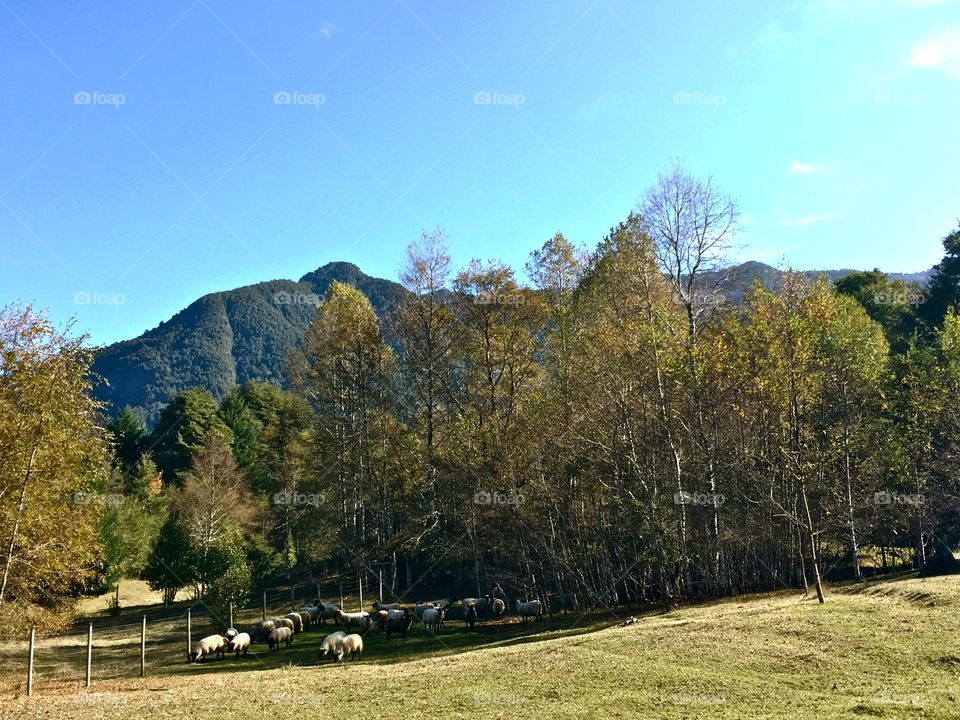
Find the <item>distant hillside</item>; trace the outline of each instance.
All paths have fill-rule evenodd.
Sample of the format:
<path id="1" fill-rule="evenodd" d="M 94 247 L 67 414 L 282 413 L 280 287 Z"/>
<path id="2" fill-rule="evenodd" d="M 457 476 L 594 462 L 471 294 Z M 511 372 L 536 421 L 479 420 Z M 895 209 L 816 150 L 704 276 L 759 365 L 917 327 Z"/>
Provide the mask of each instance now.
<path id="1" fill-rule="evenodd" d="M 128 405 L 140 410 L 148 422 L 153 422 L 164 405 L 178 392 L 195 387 L 207 388 L 218 399 L 237 385 L 252 380 L 283 382 L 282 364 L 289 351 L 298 344 L 315 312 L 316 302 L 324 296 L 333 280 L 348 283 L 364 292 L 381 315 L 395 307 L 407 291 L 398 283 L 368 276 L 351 263 L 334 262 L 305 275 L 298 281 L 276 280 L 206 295 L 155 328 L 136 338 L 110 345 L 99 352 L 93 366 L 94 372 L 106 379 L 95 389 L 98 398 L 109 403 L 114 411 Z"/>
<path id="2" fill-rule="evenodd" d="M 366 275 L 356 265 L 335 261 L 307 274 L 298 281 L 276 280 L 206 295 L 155 328 L 134 339 L 110 345 L 99 352 L 92 369 L 106 380 L 97 387 L 96 394 L 116 411 L 127 405 L 138 409 L 149 423 L 155 421 L 161 409 L 175 393 L 195 387 L 207 388 L 218 400 L 237 385 L 254 379 L 282 384 L 284 361 L 289 351 L 297 346 L 315 312 L 315 303 L 323 297 L 333 281 L 345 282 L 365 292 L 381 317 L 399 304 L 408 291 L 395 282 Z M 722 277 L 705 276 L 704 287 L 720 281 L 723 293 L 733 302 L 740 302 L 747 288 L 757 276 L 767 287 L 777 288 L 784 272 L 760 262 L 747 262 L 725 270 Z M 805 271 L 811 279 L 824 274 L 831 282 L 854 271 L 850 270 Z M 924 273 L 902 274 L 890 273 L 890 277 L 926 282 L 930 271 Z"/>

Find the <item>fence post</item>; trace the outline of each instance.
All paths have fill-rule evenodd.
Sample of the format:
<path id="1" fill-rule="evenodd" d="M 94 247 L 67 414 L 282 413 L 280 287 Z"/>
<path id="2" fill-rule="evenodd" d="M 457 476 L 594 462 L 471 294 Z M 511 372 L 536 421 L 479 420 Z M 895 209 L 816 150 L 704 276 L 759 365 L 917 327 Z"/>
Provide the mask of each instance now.
<path id="1" fill-rule="evenodd" d="M 145 614 L 142 619 L 141 638 L 140 672 L 140 677 L 145 677 L 145 662 L 147 617 Z"/>
<path id="2" fill-rule="evenodd" d="M 28 696 L 32 696 L 33 692 L 34 653 L 35 647 L 36 633 L 35 626 L 31 626 L 29 646 L 28 677 L 27 692 Z"/>
<path id="3" fill-rule="evenodd" d="M 378 571 L 379 589 L 379 602 L 383 604 L 383 571 L 381 567 Z"/>
<path id="4" fill-rule="evenodd" d="M 91 687 L 92 650 L 93 644 L 93 623 L 90 621 L 88 628 L 87 646 L 86 669 L 86 678 L 85 685 L 87 688 Z"/>
<path id="5" fill-rule="evenodd" d="M 267 594 L 264 589 L 262 597 L 262 618 L 265 622 L 266 619 L 267 599 Z"/>
<path id="6" fill-rule="evenodd" d="M 362 570 L 358 576 L 359 590 L 359 603 L 360 605 L 359 610 L 362 611 L 363 609 L 363 591 L 362 578 L 363 574 Z"/>
<path id="7" fill-rule="evenodd" d="M 187 656 L 189 661 L 192 650 L 192 624 L 191 609 L 188 608 L 187 613 L 187 641 L 188 649 Z"/>
<path id="8" fill-rule="evenodd" d="M 340 603 L 339 607 L 343 610 L 346 611 L 344 607 L 343 588 L 342 581 L 341 577 L 339 585 L 339 597 Z"/>
<path id="9" fill-rule="evenodd" d="M 232 600 L 229 605 L 229 627 L 232 628 L 234 627 L 234 605 Z"/>
<path id="10" fill-rule="evenodd" d="M 290 589 L 290 594 L 291 612 L 295 611 L 295 587 L 292 583 Z"/>

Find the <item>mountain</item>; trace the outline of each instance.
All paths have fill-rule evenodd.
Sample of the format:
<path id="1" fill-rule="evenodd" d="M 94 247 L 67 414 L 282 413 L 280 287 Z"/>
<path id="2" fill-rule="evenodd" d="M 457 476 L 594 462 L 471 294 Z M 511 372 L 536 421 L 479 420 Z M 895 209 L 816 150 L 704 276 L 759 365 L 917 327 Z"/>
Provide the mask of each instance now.
<path id="1" fill-rule="evenodd" d="M 163 406 L 179 391 L 202 386 L 219 399 L 237 385 L 252 380 L 282 383 L 284 361 L 289 351 L 298 344 L 315 313 L 315 306 L 324 296 L 333 280 L 350 284 L 366 294 L 381 317 L 398 305 L 408 291 L 395 282 L 366 275 L 352 263 L 334 262 L 323 266 L 297 280 L 274 280 L 203 296 L 167 321 L 133 339 L 107 346 L 98 352 L 92 370 L 103 379 L 96 385 L 95 394 L 115 411 L 129 405 L 140 412 L 148 423 L 154 422 Z"/>
<path id="2" fill-rule="evenodd" d="M 147 422 L 152 424 L 165 404 L 178 392 L 197 387 L 206 388 L 219 400 L 235 386 L 254 379 L 283 384 L 283 363 L 290 350 L 298 345 L 315 312 L 315 304 L 323 298 L 333 280 L 350 284 L 366 294 L 381 318 L 400 303 L 409 292 L 396 282 L 368 276 L 352 263 L 332 262 L 302 276 L 299 281 L 274 280 L 204 296 L 159 326 L 136 338 L 107 346 L 98 352 L 92 370 L 104 379 L 96 385 L 95 394 L 115 412 L 128 405 L 139 411 Z M 775 290 L 785 273 L 760 262 L 746 262 L 722 271 L 722 278 L 704 276 L 704 288 L 718 283 L 728 300 L 739 303 L 755 277 Z M 832 282 L 855 271 L 845 270 L 805 271 L 810 280 L 822 274 Z M 889 273 L 889 277 L 925 282 L 931 271 L 909 274 Z"/>

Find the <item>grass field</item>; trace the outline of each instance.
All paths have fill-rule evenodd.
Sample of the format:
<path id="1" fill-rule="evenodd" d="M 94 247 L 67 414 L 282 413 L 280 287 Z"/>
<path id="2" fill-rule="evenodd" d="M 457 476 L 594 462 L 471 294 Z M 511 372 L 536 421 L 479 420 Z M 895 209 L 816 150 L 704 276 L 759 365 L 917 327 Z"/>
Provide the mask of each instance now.
<path id="1" fill-rule="evenodd" d="M 366 656 L 361 662 L 319 666 L 316 651 L 324 630 L 298 635 L 293 648 L 269 655 L 261 645 L 256 655 L 189 666 L 184 661 L 185 644 L 174 637 L 156 646 L 147 679 L 131 678 L 138 671 L 139 637 L 112 639 L 105 630 L 100 667 L 112 667 L 128 678 L 96 681 L 89 691 L 82 687 L 82 666 L 45 666 L 38 650 L 38 677 L 33 698 L 23 697 L 22 658 L 13 642 L 0 647 L 0 718 L 185 718 L 202 714 L 235 718 L 443 718 L 472 716 L 515 718 L 854 718 L 960 718 L 960 577 L 924 579 L 911 578 L 832 588 L 824 606 L 789 592 L 743 598 L 661 613 L 638 614 L 636 623 L 625 626 L 611 613 L 560 616 L 537 625 L 513 621 L 487 625 L 473 634 L 454 621 L 435 639 L 416 624 L 407 643 L 392 641 L 389 647 L 376 631 L 366 638 Z M 50 639 L 42 656 L 52 656 L 56 641 Z"/>

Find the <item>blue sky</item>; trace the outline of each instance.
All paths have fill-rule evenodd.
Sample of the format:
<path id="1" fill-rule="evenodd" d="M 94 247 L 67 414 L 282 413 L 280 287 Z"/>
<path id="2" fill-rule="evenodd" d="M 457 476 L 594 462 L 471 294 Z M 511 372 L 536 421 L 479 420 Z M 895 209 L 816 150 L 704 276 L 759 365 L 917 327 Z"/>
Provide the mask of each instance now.
<path id="1" fill-rule="evenodd" d="M 98 344 L 136 336 L 205 293 L 278 277 L 295 278 L 331 260 L 352 260 L 370 274 L 395 278 L 404 245 L 428 227 L 447 231 L 457 264 L 495 256 L 521 268 L 529 252 L 558 230 L 590 247 L 630 211 L 642 191 L 674 157 L 739 199 L 744 220 L 739 257 L 802 268 L 851 267 L 911 271 L 930 267 L 941 255 L 940 239 L 956 226 L 960 71 L 960 4 L 955 0 L 841 0 L 641 3 L 634 0 L 561 0 L 512 4 L 414 0 L 252 3 L 221 0 L 75 3 L 0 0 L 0 303 L 19 300 L 47 307 L 58 324 L 73 318 Z"/>

